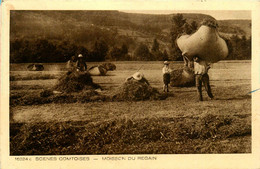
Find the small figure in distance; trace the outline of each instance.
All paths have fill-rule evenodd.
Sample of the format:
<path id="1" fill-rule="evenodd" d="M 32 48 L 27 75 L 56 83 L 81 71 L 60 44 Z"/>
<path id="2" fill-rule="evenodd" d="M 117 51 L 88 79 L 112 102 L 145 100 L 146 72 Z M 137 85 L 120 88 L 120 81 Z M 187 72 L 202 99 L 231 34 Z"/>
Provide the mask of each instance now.
<path id="1" fill-rule="evenodd" d="M 171 64 L 167 61 L 164 61 L 164 65 L 162 69 L 163 75 L 163 84 L 164 82 L 163 91 L 165 92 L 169 92 L 169 86 L 168 86 L 170 82 L 170 72 L 173 71 L 169 68 L 169 64 Z"/>
<path id="2" fill-rule="evenodd" d="M 202 101 L 203 101 L 202 92 L 202 83 L 203 83 L 207 92 L 208 96 L 212 99 L 214 99 L 213 94 L 212 94 L 210 85 L 209 81 L 208 70 L 210 69 L 209 65 L 206 61 L 199 58 L 199 57 L 196 56 L 193 58 L 194 62 L 194 71 L 196 84 L 197 90 L 199 96 L 199 100 Z"/>
<path id="3" fill-rule="evenodd" d="M 82 54 L 79 54 L 78 57 L 76 65 L 77 71 L 82 71 L 82 72 L 87 70 L 87 66 L 85 62 L 85 60 Z"/>

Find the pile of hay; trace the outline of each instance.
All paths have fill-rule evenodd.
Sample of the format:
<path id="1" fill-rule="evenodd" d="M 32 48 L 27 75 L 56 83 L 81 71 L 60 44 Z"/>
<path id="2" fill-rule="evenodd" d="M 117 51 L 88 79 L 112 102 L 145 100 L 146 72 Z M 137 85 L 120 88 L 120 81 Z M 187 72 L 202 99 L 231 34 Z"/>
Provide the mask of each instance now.
<path id="1" fill-rule="evenodd" d="M 111 71 L 116 70 L 116 65 L 112 63 L 104 63 L 100 66 L 103 66 L 107 71 Z"/>
<path id="2" fill-rule="evenodd" d="M 89 74 L 90 73 L 85 72 L 69 71 L 67 73 L 60 78 L 58 82 L 54 88 L 54 90 L 58 90 L 59 91 L 68 93 L 73 92 L 78 92 L 84 90 L 88 90 L 101 88 L 99 85 L 94 83 L 93 80 Z"/>
<path id="3" fill-rule="evenodd" d="M 183 68 L 174 70 L 171 72 L 171 76 L 170 85 L 174 87 L 190 87 L 195 86 L 195 76 L 192 69 L 186 66 Z"/>
<path id="4" fill-rule="evenodd" d="M 116 65 L 112 63 L 104 63 L 100 65 L 96 65 L 89 68 L 88 71 L 91 76 L 104 76 L 106 75 L 108 71 L 112 71 L 116 69 Z"/>
<path id="5" fill-rule="evenodd" d="M 205 20 L 197 31 L 191 35 L 183 35 L 179 37 L 176 41 L 178 46 L 182 53 L 182 55 L 185 55 L 190 61 L 195 56 L 199 56 L 201 59 L 211 63 L 215 63 L 226 58 L 228 56 L 229 50 L 228 52 L 228 47 L 226 42 L 223 38 L 219 36 L 219 33 L 217 29 L 217 25 L 216 20 Z"/>
<path id="6" fill-rule="evenodd" d="M 44 70 L 44 66 L 41 64 L 31 64 L 27 66 L 27 70 L 32 71 L 43 71 Z"/>
<path id="7" fill-rule="evenodd" d="M 151 100 L 162 100 L 167 98 L 167 96 L 168 95 L 159 93 L 159 91 L 152 87 L 148 84 L 142 81 L 134 80 L 136 79 L 131 79 L 122 84 L 123 85 L 119 87 L 118 92 L 113 96 L 112 100 L 119 101 L 132 101 Z"/>
<path id="8" fill-rule="evenodd" d="M 57 84 L 53 88 L 49 89 L 44 89 L 41 91 L 37 91 L 22 93 L 12 92 L 10 96 L 10 106 L 25 105 L 35 105 L 53 103 L 72 103 L 79 102 L 81 103 L 97 101 L 105 101 L 110 100 L 110 97 L 105 96 L 98 93 L 95 89 L 102 89 L 99 85 L 94 83 L 90 75 L 86 72 L 69 71 L 59 79 Z"/>

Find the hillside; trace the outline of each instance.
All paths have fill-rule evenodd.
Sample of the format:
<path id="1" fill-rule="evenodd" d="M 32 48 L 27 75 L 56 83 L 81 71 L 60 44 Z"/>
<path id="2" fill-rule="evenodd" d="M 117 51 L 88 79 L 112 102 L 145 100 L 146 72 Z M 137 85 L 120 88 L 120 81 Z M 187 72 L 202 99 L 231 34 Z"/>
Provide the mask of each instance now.
<path id="1" fill-rule="evenodd" d="M 171 46 L 171 41 L 170 32 L 172 24 L 171 20 L 176 14 L 159 15 L 157 14 L 142 14 L 128 13 L 116 11 L 11 11 L 10 36 L 10 41 L 13 42 L 17 40 L 26 40 L 30 41 L 40 39 L 45 39 L 57 43 L 57 41 L 65 41 L 75 45 L 80 45 L 85 47 L 88 49 L 92 49 L 95 41 L 101 39 L 105 41 L 109 47 L 119 47 L 123 44 L 127 44 L 129 54 L 132 55 L 134 51 L 140 43 L 147 45 L 151 50 L 154 39 L 157 39 L 160 45 L 160 51 L 166 50 L 169 54 Z M 229 37 L 236 35 L 240 37 L 244 36 L 249 37 L 251 34 L 250 20 L 221 20 L 219 23 L 219 32 Z M 188 23 L 194 21 L 198 24 L 203 20 L 212 17 L 208 15 L 188 13 L 190 14 L 182 14 Z"/>
<path id="2" fill-rule="evenodd" d="M 111 32 L 117 28 L 119 31 L 119 35 L 125 35 L 137 37 L 147 36 L 152 39 L 155 38 L 151 36 L 158 36 L 165 42 L 169 42 L 169 35 L 164 33 L 169 33 L 171 26 L 171 19 L 176 14 L 166 15 L 138 14 L 120 12 L 118 11 L 11 11 L 11 39 L 19 37 L 30 38 L 42 36 L 49 38 L 65 38 L 69 36 L 68 34 L 72 34 L 72 30 L 77 30 L 92 31 L 98 28 L 102 29 L 107 28 L 104 30 Z M 251 25 L 249 20 L 223 20 L 219 21 L 220 29 L 219 27 L 220 32 L 223 32 L 232 34 L 237 33 L 240 35 L 247 35 L 251 33 L 250 27 L 244 25 Z M 186 18 L 188 22 L 195 21 L 199 24 L 203 19 L 210 18 L 212 16 L 201 14 L 194 14 L 183 14 L 184 18 Z M 229 29 L 225 28 L 229 27 Z"/>
<path id="3" fill-rule="evenodd" d="M 246 35 L 244 36 L 249 37 L 251 36 L 251 21 L 249 20 L 219 20 L 218 22 L 219 26 L 219 30 L 220 32 L 224 32 L 228 34 Z"/>

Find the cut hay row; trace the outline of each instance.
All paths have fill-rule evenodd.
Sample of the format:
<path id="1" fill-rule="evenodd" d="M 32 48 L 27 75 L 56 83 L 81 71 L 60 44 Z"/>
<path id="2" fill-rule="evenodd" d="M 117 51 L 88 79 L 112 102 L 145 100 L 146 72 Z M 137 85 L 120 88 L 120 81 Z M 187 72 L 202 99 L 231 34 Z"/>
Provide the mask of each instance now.
<path id="1" fill-rule="evenodd" d="M 164 117 L 158 118 L 147 118 L 131 120 L 132 119 L 120 119 L 104 121 L 95 123 L 86 121 L 72 121 L 52 123 L 11 123 L 10 128 L 10 155 L 39 155 L 92 154 L 147 154 L 154 153 L 158 154 L 181 153 L 232 153 L 244 152 L 251 151 L 242 145 L 235 148 L 222 150 L 217 148 L 215 149 L 201 149 L 214 141 L 216 147 L 222 147 L 222 140 L 231 140 L 240 137 L 246 137 L 251 135 L 251 123 L 250 116 L 246 117 L 242 117 L 225 115 L 207 115 L 203 117 L 174 117 L 168 118 Z"/>
<path id="2" fill-rule="evenodd" d="M 153 100 L 159 100 L 166 99 L 167 95 L 159 93 L 156 89 L 147 84 L 140 81 L 134 80 L 128 81 L 122 84 L 118 89 L 116 93 L 109 93 L 109 95 L 103 95 L 97 92 L 96 89 L 102 89 L 98 84 L 94 83 L 91 77 L 88 73 L 72 71 L 69 71 L 59 79 L 58 83 L 51 89 L 46 90 L 46 89 L 40 92 L 35 91 L 35 92 L 22 93 L 16 92 L 11 92 L 10 99 L 10 106 L 23 105 L 32 105 L 54 103 L 75 103 L 77 102 L 82 103 L 96 101 L 130 101 Z"/>
<path id="3" fill-rule="evenodd" d="M 18 75 L 12 75 L 11 73 L 10 77 L 10 81 L 26 80 L 39 80 L 52 79 L 56 79 L 60 77 L 59 75 L 49 74 L 32 74 L 24 76 Z"/>
<path id="4" fill-rule="evenodd" d="M 97 101 L 105 101 L 109 99 L 109 97 L 104 96 L 93 90 L 86 90 L 79 93 L 65 93 L 53 94 L 53 91 L 49 90 L 43 90 L 42 92 L 24 93 L 14 93 L 10 95 L 10 106 L 16 106 L 20 105 L 24 106 L 29 105 L 36 105 L 52 103 L 74 103 L 78 102 L 81 103 Z"/>

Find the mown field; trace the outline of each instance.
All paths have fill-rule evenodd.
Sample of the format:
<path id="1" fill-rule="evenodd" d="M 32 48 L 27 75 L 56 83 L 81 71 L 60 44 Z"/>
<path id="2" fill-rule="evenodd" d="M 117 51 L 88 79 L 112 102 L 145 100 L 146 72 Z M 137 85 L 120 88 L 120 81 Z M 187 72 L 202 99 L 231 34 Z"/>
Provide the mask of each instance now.
<path id="1" fill-rule="evenodd" d="M 203 89 L 204 101 L 199 103 L 195 87 L 183 88 L 171 87 L 167 100 L 152 100 L 132 102 L 126 101 L 104 101 L 98 100 L 85 102 L 36 104 L 24 105 L 18 103 L 10 105 L 10 151 L 11 155 L 76 154 L 166 154 L 232 153 L 251 153 L 251 94 L 251 61 L 223 61 L 213 65 L 209 72 L 214 100 L 210 100 Z M 65 64 L 44 64 L 45 70 L 41 72 L 30 72 L 26 70 L 27 64 L 11 64 L 10 69 L 10 96 L 18 94 L 25 94 L 32 95 L 57 84 L 57 79 L 65 73 Z M 162 92 L 162 62 L 115 62 L 117 69 L 104 76 L 93 76 L 93 81 L 104 89 L 99 93 L 109 95 L 116 91 L 128 76 L 140 69 L 152 86 Z M 182 66 L 182 62 L 175 62 L 170 65 L 173 70 Z M 89 67 L 97 63 L 88 63 Z"/>

